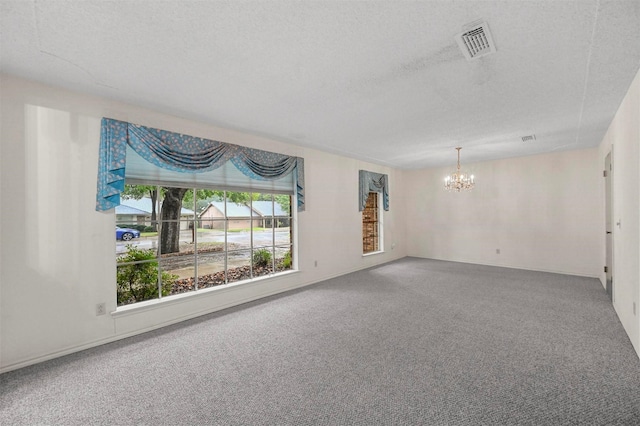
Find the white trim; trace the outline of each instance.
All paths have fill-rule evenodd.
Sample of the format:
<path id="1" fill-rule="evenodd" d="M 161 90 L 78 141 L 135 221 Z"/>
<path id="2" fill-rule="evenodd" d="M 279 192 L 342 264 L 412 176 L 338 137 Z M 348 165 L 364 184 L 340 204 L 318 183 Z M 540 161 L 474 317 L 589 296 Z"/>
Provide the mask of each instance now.
<path id="1" fill-rule="evenodd" d="M 102 339 L 95 340 L 85 344 L 69 346 L 63 349 L 10 364 L 0 368 L 0 374 L 15 370 L 71 354 L 138 335 L 191 319 L 264 298 L 328 280 L 354 272 L 376 267 L 399 259 L 403 257 L 397 257 L 376 265 L 358 267 L 312 280 L 264 292 L 211 308 L 195 312 L 144 328 L 129 332 L 118 334 Z M 215 292 L 204 292 L 185 293 L 202 297 L 211 296 Z M 238 286 L 230 287 L 226 285 L 224 289 L 231 291 L 234 287 L 236 290 Z M 298 273 L 302 271 L 292 271 L 289 273 Z M 250 285 L 252 282 L 246 282 L 245 285 Z M 278 277 L 283 277 L 279 273 Z"/>
<path id="2" fill-rule="evenodd" d="M 247 280 L 239 281 L 221 285 L 178 294 L 164 297 L 160 299 L 154 299 L 121 306 L 116 308 L 117 309 L 109 314 L 114 318 L 120 318 L 173 305 L 187 302 L 194 298 L 208 296 L 212 293 L 222 293 L 230 291 L 239 286 L 249 286 L 269 279 L 288 275 L 298 273 L 298 270 L 288 270 L 274 274 L 257 277 Z"/>
<path id="3" fill-rule="evenodd" d="M 427 259 L 450 262 L 463 263 L 482 266 L 499 267 L 501 268 L 512 269 L 527 271 L 551 273 L 564 275 L 584 277 L 597 279 L 601 279 L 600 275 L 595 275 L 586 273 L 571 271 L 567 271 L 543 268 L 536 268 L 517 266 L 488 262 L 480 262 L 476 261 L 434 257 L 428 257 L 408 254 L 404 257 L 412 257 L 420 259 Z"/>

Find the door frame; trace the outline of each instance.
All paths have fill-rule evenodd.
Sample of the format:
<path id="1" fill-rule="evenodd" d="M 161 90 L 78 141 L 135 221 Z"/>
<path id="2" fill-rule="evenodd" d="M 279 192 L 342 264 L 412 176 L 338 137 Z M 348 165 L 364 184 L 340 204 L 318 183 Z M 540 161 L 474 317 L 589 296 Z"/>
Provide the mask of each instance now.
<path id="1" fill-rule="evenodd" d="M 604 161 L 605 193 L 605 285 L 608 296 L 613 303 L 615 301 L 614 278 L 614 241 L 613 210 L 613 180 L 614 176 L 613 157 L 613 145 L 610 151 L 605 157 Z"/>

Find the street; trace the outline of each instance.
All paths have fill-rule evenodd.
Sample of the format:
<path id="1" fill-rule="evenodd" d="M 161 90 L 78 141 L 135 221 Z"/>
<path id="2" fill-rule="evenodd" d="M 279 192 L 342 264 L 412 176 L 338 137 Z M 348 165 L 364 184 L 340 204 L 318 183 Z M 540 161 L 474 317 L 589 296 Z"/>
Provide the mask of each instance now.
<path id="1" fill-rule="evenodd" d="M 288 227 L 286 228 L 276 228 L 273 234 L 271 229 L 255 231 L 253 235 L 253 247 L 270 246 L 273 244 L 273 237 L 275 233 L 275 245 L 288 245 L 290 242 L 290 231 Z M 140 249 L 155 249 L 158 244 L 158 236 L 136 238 L 127 242 L 118 240 L 116 242 L 116 255 L 126 253 L 126 246 L 131 245 Z M 212 230 L 207 229 L 203 230 L 198 229 L 197 238 L 198 244 L 208 242 L 212 242 L 225 243 L 224 231 Z M 243 231 L 241 232 L 227 232 L 227 239 L 228 243 L 232 243 L 239 248 L 250 248 L 251 244 L 250 231 Z M 182 230 L 180 237 L 180 242 L 184 244 L 192 244 L 192 230 Z"/>

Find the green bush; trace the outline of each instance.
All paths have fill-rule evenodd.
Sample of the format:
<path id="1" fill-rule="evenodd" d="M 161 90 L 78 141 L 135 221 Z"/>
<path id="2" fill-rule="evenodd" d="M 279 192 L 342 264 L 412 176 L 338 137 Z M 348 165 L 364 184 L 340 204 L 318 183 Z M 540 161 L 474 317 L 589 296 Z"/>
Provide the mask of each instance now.
<path id="1" fill-rule="evenodd" d="M 145 226 L 143 230 L 140 232 L 144 232 L 146 233 L 151 232 L 155 232 L 155 230 L 153 226 Z"/>
<path id="2" fill-rule="evenodd" d="M 271 252 L 265 249 L 259 249 L 254 252 L 252 257 L 254 266 L 265 267 L 271 264 Z"/>
<path id="3" fill-rule="evenodd" d="M 117 271 L 117 299 L 118 305 L 123 305 L 158 298 L 158 263 L 153 249 L 139 249 L 134 246 L 129 244 L 127 246 L 127 253 L 122 255 L 117 258 L 117 263 L 134 262 L 142 262 L 118 266 Z M 162 296 L 169 295 L 173 284 L 178 277 L 167 272 L 162 272 Z"/>
<path id="4" fill-rule="evenodd" d="M 282 261 L 282 268 L 285 269 L 290 269 L 292 265 L 292 260 L 291 251 L 287 251 L 284 256 L 283 260 Z"/>

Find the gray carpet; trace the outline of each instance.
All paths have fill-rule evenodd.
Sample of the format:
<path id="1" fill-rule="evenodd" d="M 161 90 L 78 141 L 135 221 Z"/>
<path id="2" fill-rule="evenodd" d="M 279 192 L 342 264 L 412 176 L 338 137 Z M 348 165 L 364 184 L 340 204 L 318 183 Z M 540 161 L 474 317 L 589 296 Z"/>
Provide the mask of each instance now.
<path id="1" fill-rule="evenodd" d="M 640 425 L 640 362 L 597 279 L 412 258 L 405 259 L 358 272 L 107 345 L 0 375 L 0 425 L 43 424 L 80 425 L 98 424 L 199 425 L 412 424 L 451 425 Z"/>

